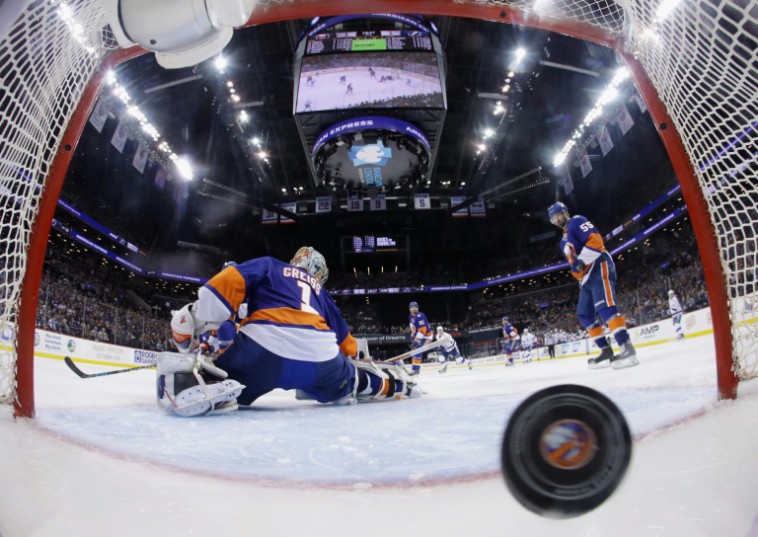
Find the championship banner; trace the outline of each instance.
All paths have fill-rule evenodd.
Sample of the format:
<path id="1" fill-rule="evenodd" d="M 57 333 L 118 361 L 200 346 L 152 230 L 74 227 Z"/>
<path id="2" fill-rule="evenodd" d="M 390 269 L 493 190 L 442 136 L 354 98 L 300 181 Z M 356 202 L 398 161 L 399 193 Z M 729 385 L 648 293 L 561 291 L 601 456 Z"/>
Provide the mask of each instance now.
<path id="1" fill-rule="evenodd" d="M 165 187 L 167 176 L 165 169 L 160 165 L 159 165 L 156 171 L 154 179 L 154 183 L 159 190 L 163 191 Z"/>
<path id="2" fill-rule="evenodd" d="M 601 149 L 603 156 L 606 156 L 614 146 L 607 128 L 604 124 L 598 132 L 597 138 Z"/>
<path id="3" fill-rule="evenodd" d="M 297 205 L 296 202 L 289 202 L 280 204 L 280 208 L 289 212 L 296 213 L 297 209 Z M 291 224 L 295 222 L 292 218 L 282 215 L 280 217 L 279 224 Z"/>
<path id="4" fill-rule="evenodd" d="M 643 113 L 647 112 L 647 107 L 644 101 L 639 94 L 635 94 L 633 97 L 637 105 L 641 111 Z"/>
<path id="5" fill-rule="evenodd" d="M 451 208 L 453 208 L 465 202 L 467 198 L 464 196 L 451 196 L 450 200 Z M 469 215 L 468 210 L 468 206 L 455 210 L 452 214 L 453 218 L 468 217 Z"/>
<path id="6" fill-rule="evenodd" d="M 370 211 L 386 211 L 386 198 L 385 194 L 378 194 L 370 197 Z"/>
<path id="7" fill-rule="evenodd" d="M 121 154 L 128 139 L 128 130 L 123 122 L 119 121 L 111 140 L 111 143 Z"/>
<path id="8" fill-rule="evenodd" d="M 93 110 L 89 119 L 89 121 L 100 134 L 108 118 L 109 113 L 106 105 L 103 98 L 100 98 L 97 103 Z"/>
<path id="9" fill-rule="evenodd" d="M 265 208 L 262 210 L 261 223 L 265 225 L 276 224 L 279 216 L 277 212 Z"/>
<path id="10" fill-rule="evenodd" d="M 139 145 L 133 159 L 132 163 L 135 169 L 137 169 L 140 173 L 144 173 L 149 154 L 146 141 L 142 140 Z"/>
<path id="11" fill-rule="evenodd" d="M 590 160 L 586 151 L 586 150 L 581 153 L 578 160 L 578 163 L 582 173 L 583 178 L 587 176 L 593 169 Z"/>
<path id="12" fill-rule="evenodd" d="M 486 208 L 484 200 L 481 198 L 479 198 L 471 204 L 469 208 L 471 217 L 477 217 L 481 218 L 486 216 Z"/>
<path id="13" fill-rule="evenodd" d="M 568 195 L 573 191 L 574 187 L 572 179 L 568 167 L 564 165 L 565 166 L 561 166 L 562 170 L 561 176 L 558 178 L 559 183 L 563 188 L 566 195 Z"/>
<path id="14" fill-rule="evenodd" d="M 628 111 L 625 105 L 621 104 L 617 109 L 615 117 L 615 121 L 619 127 L 623 135 L 624 135 L 631 129 L 634 124 L 634 121 Z"/>
<path id="15" fill-rule="evenodd" d="M 327 213 L 332 212 L 332 198 L 329 196 L 320 196 L 316 198 L 316 214 Z"/>
<path id="16" fill-rule="evenodd" d="M 414 209 L 421 210 L 431 209 L 430 197 L 429 193 L 418 193 L 414 195 Z"/>
<path id="17" fill-rule="evenodd" d="M 352 195 L 348 197 L 347 204 L 347 208 L 348 212 L 359 212 L 363 211 L 363 197 L 356 195 Z"/>

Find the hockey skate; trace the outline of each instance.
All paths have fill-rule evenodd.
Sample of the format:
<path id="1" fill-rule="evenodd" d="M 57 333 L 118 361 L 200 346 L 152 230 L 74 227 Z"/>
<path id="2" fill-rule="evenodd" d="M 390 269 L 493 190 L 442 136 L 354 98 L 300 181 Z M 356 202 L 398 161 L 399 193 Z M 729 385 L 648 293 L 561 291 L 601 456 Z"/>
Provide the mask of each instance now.
<path id="1" fill-rule="evenodd" d="M 447 369 L 447 364 L 443 365 L 438 371 L 438 373 L 446 373 Z"/>
<path id="2" fill-rule="evenodd" d="M 605 368 L 611 365 L 611 361 L 612 361 L 614 357 L 612 348 L 608 344 L 608 346 L 602 348 L 600 355 L 588 359 L 588 365 L 590 369 L 598 369 Z"/>
<path id="3" fill-rule="evenodd" d="M 636 356 L 636 351 L 632 345 L 631 341 L 627 341 L 623 346 L 619 354 L 611 358 L 611 364 L 614 369 L 618 369 L 630 367 L 638 365 L 639 361 Z"/>

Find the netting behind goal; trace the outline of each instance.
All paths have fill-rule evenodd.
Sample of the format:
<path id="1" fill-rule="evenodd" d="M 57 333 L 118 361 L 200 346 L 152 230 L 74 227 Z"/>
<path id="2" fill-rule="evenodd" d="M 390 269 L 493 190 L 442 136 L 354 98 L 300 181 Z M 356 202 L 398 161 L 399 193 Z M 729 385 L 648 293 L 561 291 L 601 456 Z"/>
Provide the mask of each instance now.
<path id="1" fill-rule="evenodd" d="M 755 142 L 758 125 L 756 46 L 758 8 L 753 0 L 691 2 L 686 0 L 643 1 L 535 0 L 504 1 L 460 0 L 335 1 L 331 0 L 260 0 L 250 23 L 383 10 L 480 18 L 556 31 L 615 47 L 630 67 L 675 165 L 701 251 L 716 329 L 720 388 L 726 397 L 736 386 L 730 368 L 743 380 L 758 375 L 758 295 L 756 291 L 756 247 L 758 192 Z M 16 403 L 18 414 L 33 414 L 32 382 L 33 327 L 39 276 L 52 213 L 71 153 L 100 85 L 90 82 L 108 51 L 108 34 L 100 1 L 66 1 L 34 1 L 9 20 L 0 20 L 0 234 L 3 246 L 0 256 L 0 403 Z"/>

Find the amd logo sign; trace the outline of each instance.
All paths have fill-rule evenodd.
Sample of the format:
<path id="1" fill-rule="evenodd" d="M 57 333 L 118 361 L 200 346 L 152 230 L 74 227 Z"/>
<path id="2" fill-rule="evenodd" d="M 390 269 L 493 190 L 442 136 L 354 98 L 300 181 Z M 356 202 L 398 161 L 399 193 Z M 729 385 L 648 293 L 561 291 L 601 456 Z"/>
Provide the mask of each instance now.
<path id="1" fill-rule="evenodd" d="M 660 329 L 660 326 L 656 324 L 656 325 L 651 326 L 638 329 L 637 334 L 640 339 L 653 339 Z"/>

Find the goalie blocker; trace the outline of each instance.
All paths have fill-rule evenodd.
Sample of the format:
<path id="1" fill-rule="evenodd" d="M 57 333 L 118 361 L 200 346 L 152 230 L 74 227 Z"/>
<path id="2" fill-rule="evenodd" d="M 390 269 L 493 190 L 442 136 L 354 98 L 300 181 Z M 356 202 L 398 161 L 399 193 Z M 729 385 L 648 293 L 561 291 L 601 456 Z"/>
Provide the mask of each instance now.
<path id="1" fill-rule="evenodd" d="M 234 380 L 228 379 L 225 371 L 214 366 L 202 356 L 165 352 L 159 354 L 156 362 L 157 370 L 156 385 L 158 406 L 165 411 L 186 417 L 229 412 L 238 409 L 237 398 L 245 386 Z"/>

